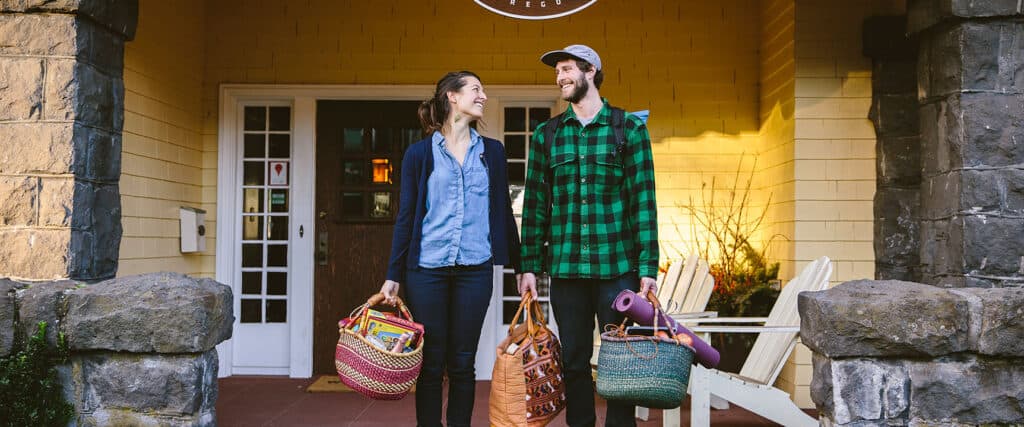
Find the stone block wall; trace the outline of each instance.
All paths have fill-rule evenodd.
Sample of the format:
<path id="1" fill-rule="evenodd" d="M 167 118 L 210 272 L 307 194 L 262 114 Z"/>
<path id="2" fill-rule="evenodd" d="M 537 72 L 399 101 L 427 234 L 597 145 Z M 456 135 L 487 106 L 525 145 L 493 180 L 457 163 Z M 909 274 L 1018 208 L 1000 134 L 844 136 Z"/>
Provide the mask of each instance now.
<path id="1" fill-rule="evenodd" d="M 906 16 L 874 16 L 864 21 L 864 55 L 872 59 L 872 103 L 869 117 L 874 125 L 877 136 L 876 150 L 876 189 L 874 201 L 875 278 L 915 281 L 919 279 L 919 233 L 921 169 L 917 89 L 917 43 L 906 36 Z"/>
<path id="2" fill-rule="evenodd" d="M 1003 425 L 1024 423 L 1024 319 L 1019 315 L 1024 309 L 1024 292 L 1016 288 L 973 288 L 947 289 L 912 282 L 863 280 L 845 283 L 830 290 L 800 294 L 798 302 L 801 319 L 801 339 L 813 351 L 814 375 L 811 386 L 811 395 L 820 412 L 822 424 L 830 426 L 903 425 Z"/>
<path id="3" fill-rule="evenodd" d="M 911 1 L 908 10 L 908 30 L 921 41 L 918 56 L 918 96 L 920 104 L 922 180 L 921 187 L 921 278 L 923 282 L 952 287 L 1024 286 L 1024 172 L 1019 168 L 1024 161 L 1024 44 L 1024 6 L 1020 2 L 1000 1 L 976 2 L 965 0 L 920 1 Z"/>
<path id="4" fill-rule="evenodd" d="M 71 281 L 45 282 L 29 284 L 0 279 L 0 357 L 10 354 L 15 333 L 34 334 L 39 321 L 48 323 L 48 340 L 55 345 L 58 333 L 63 333 L 71 351 L 69 363 L 58 368 L 67 398 L 75 407 L 77 424 L 85 426 L 126 425 L 195 426 L 215 425 L 218 361 L 215 345 L 231 337 L 233 318 L 231 288 L 208 279 L 197 279 L 175 273 L 155 273 L 114 279 L 87 286 Z"/>
<path id="5" fill-rule="evenodd" d="M 124 41 L 132 37 L 136 23 L 137 1 L 67 0 L 59 1 L 21 0 L 0 2 L 0 82 L 0 199 L 0 275 L 35 280 L 69 278 L 92 281 L 115 276 L 121 231 L 119 184 L 124 89 L 122 79 Z"/>

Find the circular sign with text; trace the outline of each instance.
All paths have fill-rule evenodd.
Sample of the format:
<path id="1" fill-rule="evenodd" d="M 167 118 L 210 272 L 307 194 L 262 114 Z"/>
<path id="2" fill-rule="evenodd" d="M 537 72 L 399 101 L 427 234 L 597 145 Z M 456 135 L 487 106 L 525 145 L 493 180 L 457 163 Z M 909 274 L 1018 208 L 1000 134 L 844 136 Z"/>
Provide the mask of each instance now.
<path id="1" fill-rule="evenodd" d="M 478 4 L 491 11 L 505 16 L 522 19 L 537 20 L 557 18 L 575 13 L 595 3 L 598 0 L 473 0 Z"/>

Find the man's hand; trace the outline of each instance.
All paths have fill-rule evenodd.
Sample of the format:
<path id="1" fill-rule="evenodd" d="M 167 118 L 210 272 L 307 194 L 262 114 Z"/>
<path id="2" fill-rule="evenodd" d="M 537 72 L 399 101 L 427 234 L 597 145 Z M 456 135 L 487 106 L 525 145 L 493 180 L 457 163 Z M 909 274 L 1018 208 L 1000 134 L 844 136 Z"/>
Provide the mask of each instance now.
<path id="1" fill-rule="evenodd" d="M 536 276 L 532 272 L 522 273 L 521 277 L 517 277 L 518 281 L 517 286 L 521 297 L 525 297 L 528 292 L 535 301 L 537 297 L 536 284 Z"/>
<path id="2" fill-rule="evenodd" d="M 391 280 L 385 280 L 379 292 L 385 296 L 385 302 L 391 305 L 395 305 L 397 302 L 396 298 L 400 285 L 399 283 Z"/>
<path id="3" fill-rule="evenodd" d="M 649 277 L 641 277 L 640 281 L 641 287 L 639 293 L 641 296 L 649 292 L 656 295 L 657 289 L 656 279 Z"/>

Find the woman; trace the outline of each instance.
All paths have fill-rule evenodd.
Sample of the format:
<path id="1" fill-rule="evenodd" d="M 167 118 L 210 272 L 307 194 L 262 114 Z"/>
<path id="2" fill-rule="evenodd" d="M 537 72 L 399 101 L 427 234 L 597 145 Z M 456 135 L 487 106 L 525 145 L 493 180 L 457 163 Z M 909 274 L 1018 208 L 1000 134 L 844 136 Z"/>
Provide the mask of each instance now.
<path id="1" fill-rule="evenodd" d="M 449 381 L 447 426 L 470 426 L 475 390 L 475 359 L 483 322 L 492 294 L 493 265 L 497 264 L 519 268 L 519 238 L 512 213 L 506 171 L 507 166 L 503 146 L 499 141 L 481 136 L 471 125 L 481 119 L 487 98 L 478 76 L 468 71 L 447 73 L 437 84 L 434 95 L 419 106 L 419 118 L 428 137 L 410 146 L 403 157 L 400 201 L 387 277 L 380 290 L 392 303 L 401 283 L 405 284 L 406 302 L 416 321 L 424 325 L 424 360 L 415 395 L 418 426 L 441 426 L 442 376 L 446 371 Z"/>

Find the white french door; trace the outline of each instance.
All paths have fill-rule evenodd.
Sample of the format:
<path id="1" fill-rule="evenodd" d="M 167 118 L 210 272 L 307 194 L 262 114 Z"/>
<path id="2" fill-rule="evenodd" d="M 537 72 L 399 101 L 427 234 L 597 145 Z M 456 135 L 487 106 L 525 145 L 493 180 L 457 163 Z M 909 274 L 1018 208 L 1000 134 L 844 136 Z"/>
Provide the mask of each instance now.
<path id="1" fill-rule="evenodd" d="M 237 175 L 241 209 L 236 212 L 236 222 L 241 232 L 241 238 L 236 245 L 235 298 L 236 325 L 234 330 L 233 369 L 236 373 L 287 374 L 290 365 L 289 342 L 290 226 L 292 134 L 292 105 L 258 103 L 244 106 L 240 111 L 242 128 L 239 164 Z"/>

